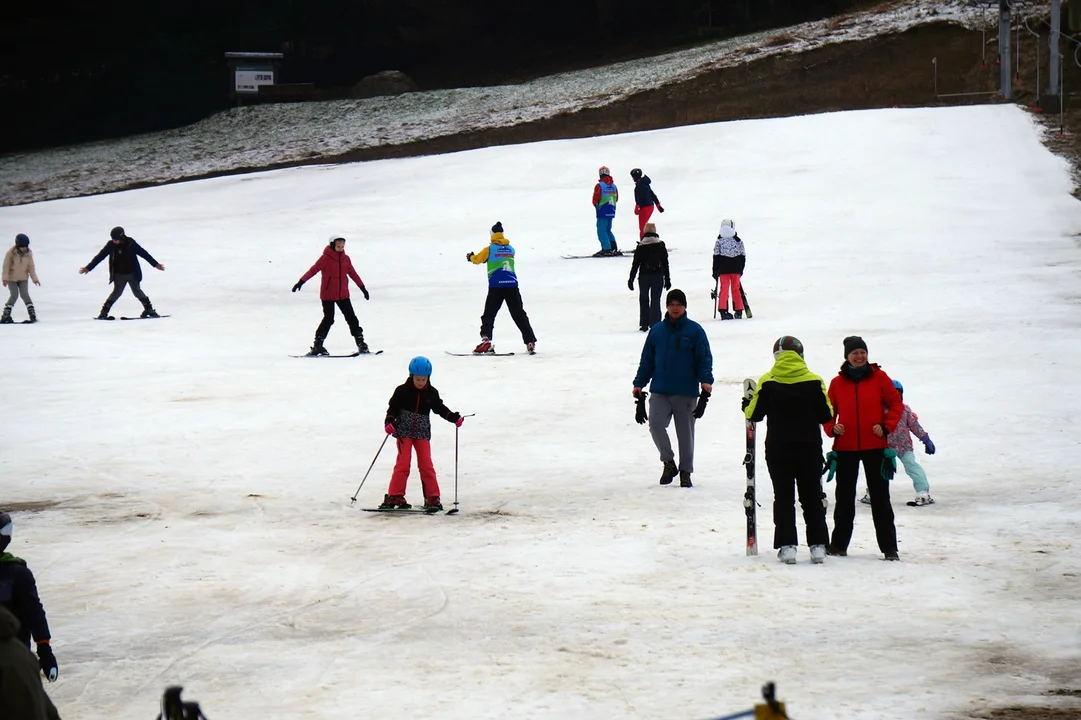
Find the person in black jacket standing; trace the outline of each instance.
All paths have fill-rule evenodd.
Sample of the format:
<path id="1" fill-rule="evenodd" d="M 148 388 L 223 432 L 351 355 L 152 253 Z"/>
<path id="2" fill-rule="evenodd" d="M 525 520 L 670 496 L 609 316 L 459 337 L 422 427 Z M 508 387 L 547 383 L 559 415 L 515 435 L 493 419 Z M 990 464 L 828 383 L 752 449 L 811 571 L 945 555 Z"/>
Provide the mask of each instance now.
<path id="1" fill-rule="evenodd" d="M 646 226 L 652 214 L 655 205 L 662 214 L 664 210 L 659 200 L 651 188 L 651 179 L 643 173 L 642 169 L 634 168 L 629 172 L 635 184 L 635 213 L 638 217 L 640 229 L 640 239 L 644 237 L 647 231 Z"/>
<path id="2" fill-rule="evenodd" d="M 640 307 L 640 332 L 646 332 L 662 319 L 660 308 L 662 289 L 669 290 L 671 286 L 668 252 L 664 242 L 660 239 L 654 223 L 647 223 L 641 240 L 634 252 L 628 286 L 633 292 L 636 273 L 639 279 Z"/>
<path id="3" fill-rule="evenodd" d="M 821 488 L 823 435 L 821 426 L 832 419 L 833 411 L 823 379 L 809 370 L 803 357 L 804 350 L 800 341 L 792 336 L 783 336 L 775 342 L 773 350 L 775 362 L 771 370 L 761 377 L 752 398 L 744 401 L 745 416 L 754 423 L 768 418 L 765 446 L 765 458 L 774 489 L 773 517 L 775 526 L 774 547 L 779 550 L 778 559 L 787 564 L 795 564 L 798 541 L 795 513 L 795 493 L 797 489 L 806 527 L 806 537 L 813 563 L 824 563 L 829 536 L 826 520 L 825 495 Z"/>
<path id="4" fill-rule="evenodd" d="M 138 258 L 142 257 L 160 272 L 166 269 L 132 238 L 127 236 L 123 228 L 118 226 L 113 228 L 110 233 L 110 240 L 87 266 L 80 268 L 79 273 L 86 274 L 91 271 L 105 258 L 109 258 L 110 281 L 115 287 L 103 305 L 96 319 L 103 320 L 114 320 L 108 313 L 112 306 L 123 293 L 126 286 L 130 285 L 133 293 L 143 306 L 142 318 L 155 318 L 160 317 L 153 307 L 151 301 L 141 290 L 142 272 Z"/>
<path id="5" fill-rule="evenodd" d="M 12 518 L 7 512 L 0 512 L 0 605 L 12 613 L 19 621 L 20 627 L 15 636 L 29 649 L 32 637 L 37 644 L 39 666 L 50 682 L 55 681 L 58 675 L 58 666 L 50 644 L 51 637 L 45 613 L 39 598 L 34 576 L 27 566 L 27 562 L 5 551 L 12 538 Z"/>

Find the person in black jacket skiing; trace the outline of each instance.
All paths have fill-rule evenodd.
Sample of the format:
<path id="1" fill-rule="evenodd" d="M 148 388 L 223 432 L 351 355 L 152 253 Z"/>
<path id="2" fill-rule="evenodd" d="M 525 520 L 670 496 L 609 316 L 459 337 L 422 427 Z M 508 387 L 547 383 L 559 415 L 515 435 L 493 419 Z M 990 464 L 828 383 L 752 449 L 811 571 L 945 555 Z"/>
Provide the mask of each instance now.
<path id="1" fill-rule="evenodd" d="M 96 319 L 103 320 L 114 320 L 108 313 L 112 306 L 123 293 L 126 286 L 130 285 L 133 293 L 143 306 L 142 318 L 155 318 L 160 317 L 153 307 L 151 301 L 141 290 L 142 272 L 138 258 L 142 257 L 160 272 L 166 269 L 132 238 L 127 236 L 123 228 L 118 226 L 110 230 L 110 240 L 94 258 L 84 267 L 80 268 L 79 273 L 86 274 L 91 271 L 105 258 L 109 258 L 110 281 L 115 287 L 103 305 Z"/>
<path id="2" fill-rule="evenodd" d="M 36 642 L 40 668 L 51 683 L 58 677 L 58 666 L 50 644 L 51 638 L 46 616 L 38 595 L 35 579 L 25 561 L 5 551 L 11 541 L 13 524 L 11 516 L 5 512 L 0 512 L 0 605 L 12 613 L 19 620 L 20 626 L 16 636 L 29 650 L 32 638 Z"/>
<path id="3" fill-rule="evenodd" d="M 634 168 L 629 172 L 635 184 L 635 213 L 638 217 L 640 229 L 640 239 L 644 237 L 647 231 L 646 226 L 652 214 L 655 205 L 662 214 L 664 210 L 659 200 L 651 188 L 651 179 L 643 173 L 642 169 Z"/>
<path id="4" fill-rule="evenodd" d="M 641 240 L 634 252 L 628 283 L 628 288 L 633 291 L 636 274 L 638 275 L 640 299 L 640 331 L 645 332 L 661 320 L 661 312 L 660 308 L 662 289 L 669 290 L 671 286 L 668 252 L 664 242 L 660 239 L 654 223 L 647 223 Z"/>
<path id="5" fill-rule="evenodd" d="M 823 435 L 821 426 L 833 418 L 833 412 L 823 379 L 809 370 L 804 359 L 802 342 L 792 336 L 783 336 L 774 343 L 774 365 L 758 382 L 754 395 L 744 405 L 745 416 L 754 423 L 768 418 L 765 446 L 765 458 L 774 489 L 773 517 L 775 526 L 774 546 L 782 563 L 795 564 L 798 541 L 795 513 L 795 494 L 797 490 L 806 526 L 806 539 L 813 563 L 823 563 L 829 538 L 826 517 L 825 495 L 821 488 Z"/>

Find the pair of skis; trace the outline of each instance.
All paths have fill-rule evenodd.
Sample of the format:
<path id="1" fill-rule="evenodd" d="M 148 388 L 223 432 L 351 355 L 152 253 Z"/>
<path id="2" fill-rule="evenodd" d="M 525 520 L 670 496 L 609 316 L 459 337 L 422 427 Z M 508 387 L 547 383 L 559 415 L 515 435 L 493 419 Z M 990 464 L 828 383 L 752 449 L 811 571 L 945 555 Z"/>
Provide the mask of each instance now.
<path id="1" fill-rule="evenodd" d="M 742 281 L 740 287 L 740 293 L 746 319 L 753 319 L 753 315 Z M 719 309 L 717 300 L 719 295 L 719 278 L 715 278 L 715 288 L 711 293 L 711 299 L 714 301 L 713 316 L 716 320 Z M 727 313 L 728 302 L 726 297 L 726 303 L 725 310 Z"/>

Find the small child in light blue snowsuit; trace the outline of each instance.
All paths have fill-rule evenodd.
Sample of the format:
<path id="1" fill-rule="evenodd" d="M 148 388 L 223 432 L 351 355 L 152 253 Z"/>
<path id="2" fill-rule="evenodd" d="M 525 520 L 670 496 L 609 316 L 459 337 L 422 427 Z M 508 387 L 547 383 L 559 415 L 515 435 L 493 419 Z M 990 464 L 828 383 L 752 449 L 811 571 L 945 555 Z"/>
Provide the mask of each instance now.
<path id="1" fill-rule="evenodd" d="M 935 503 L 929 492 L 929 485 L 925 471 L 917 461 L 910 435 L 915 435 L 924 445 L 926 454 L 931 455 L 935 454 L 935 447 L 928 434 L 919 423 L 918 417 L 907 404 L 904 403 L 902 416 L 893 432 L 888 435 L 889 448 L 894 450 L 898 458 L 903 464 L 906 474 L 911 478 L 916 495 L 915 501 L 907 503 L 916 507 Z M 893 385 L 903 397 L 903 385 L 894 379 Z M 870 504 L 869 495 L 860 500 L 866 504 Z"/>

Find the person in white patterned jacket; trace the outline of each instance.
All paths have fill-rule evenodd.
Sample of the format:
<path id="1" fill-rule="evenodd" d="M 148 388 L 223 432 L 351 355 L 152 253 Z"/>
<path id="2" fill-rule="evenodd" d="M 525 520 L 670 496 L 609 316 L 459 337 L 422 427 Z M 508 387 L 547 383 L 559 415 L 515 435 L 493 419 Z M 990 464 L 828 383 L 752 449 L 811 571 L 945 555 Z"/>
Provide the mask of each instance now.
<path id="1" fill-rule="evenodd" d="M 912 481 L 917 496 L 906 504 L 910 506 L 926 506 L 935 502 L 930 493 L 928 480 L 925 471 L 917 461 L 911 436 L 915 435 L 924 445 L 926 454 L 933 455 L 936 449 L 929 435 L 920 424 L 917 415 L 908 405 L 904 404 L 901 418 L 893 432 L 888 435 L 889 448 L 894 450 Z M 901 382 L 893 379 L 893 385 L 903 397 L 904 388 Z M 866 493 L 861 500 L 864 504 L 870 504 L 870 497 Z"/>

